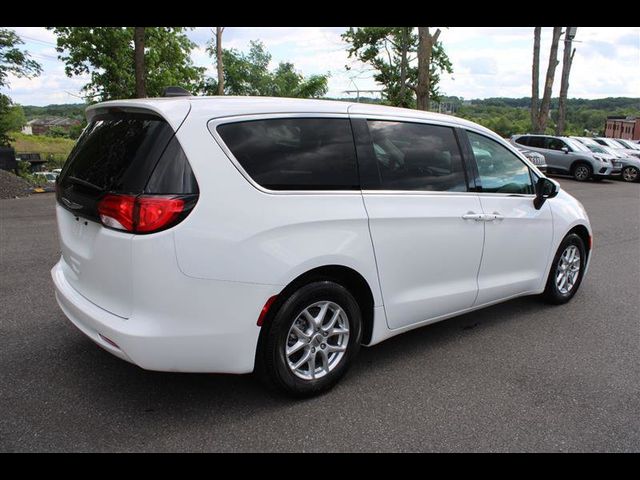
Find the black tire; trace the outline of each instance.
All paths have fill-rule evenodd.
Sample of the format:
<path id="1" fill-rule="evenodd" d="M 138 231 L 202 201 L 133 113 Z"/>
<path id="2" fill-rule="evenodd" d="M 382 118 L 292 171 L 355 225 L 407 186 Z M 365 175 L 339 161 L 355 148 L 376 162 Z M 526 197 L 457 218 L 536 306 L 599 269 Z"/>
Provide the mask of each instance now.
<path id="1" fill-rule="evenodd" d="M 332 388 L 346 372 L 359 351 L 361 342 L 362 328 L 361 312 L 357 302 L 348 290 L 339 284 L 332 281 L 322 280 L 304 285 L 285 300 L 264 332 L 265 337 L 261 344 L 256 366 L 256 372 L 267 385 L 294 397 L 308 397 L 320 394 Z M 345 351 L 340 360 L 322 378 L 304 379 L 299 377 L 290 369 L 285 352 L 291 327 L 305 309 L 315 303 L 329 301 L 339 306 L 346 315 L 349 327 L 349 335 Z M 307 364 L 309 372 L 312 367 Z"/>
<path id="2" fill-rule="evenodd" d="M 542 296 L 545 301 L 552 304 L 562 304 L 571 300 L 579 288 L 583 277 L 587 258 L 587 252 L 583 240 L 576 234 L 573 233 L 566 236 L 561 243 L 555 256 L 550 270 L 545 289 Z M 557 276 L 560 272 L 560 260 L 563 254 L 570 245 L 576 246 L 580 254 L 580 270 L 572 288 L 568 292 L 562 293 L 557 285 L 556 280 Z"/>
<path id="3" fill-rule="evenodd" d="M 621 177 L 623 181 L 627 182 L 632 183 L 640 181 L 640 171 L 636 168 L 632 166 L 627 166 L 622 169 L 621 173 Z"/>
<path id="4" fill-rule="evenodd" d="M 583 182 L 588 180 L 593 177 L 593 171 L 592 167 L 588 164 L 584 162 L 580 162 L 575 164 L 572 168 L 571 173 L 573 177 L 576 181 Z"/>

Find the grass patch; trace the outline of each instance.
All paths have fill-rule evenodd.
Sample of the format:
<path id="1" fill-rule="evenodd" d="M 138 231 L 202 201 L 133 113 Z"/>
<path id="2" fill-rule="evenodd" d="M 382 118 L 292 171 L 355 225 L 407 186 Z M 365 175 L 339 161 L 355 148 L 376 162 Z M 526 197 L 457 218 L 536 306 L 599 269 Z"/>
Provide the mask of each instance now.
<path id="1" fill-rule="evenodd" d="M 48 154 L 61 155 L 67 156 L 75 144 L 75 140 L 64 138 L 59 138 L 36 135 L 27 135 L 20 132 L 13 132 L 8 135 L 15 139 L 12 143 L 12 147 L 18 152 L 29 152 L 40 153 L 42 158 L 47 158 Z"/>
<path id="2" fill-rule="evenodd" d="M 62 168 L 75 143 L 75 140 L 61 137 L 52 137 L 36 135 L 27 135 L 20 132 L 13 132 L 8 135 L 14 139 L 11 144 L 17 153 L 39 153 L 41 158 L 47 161 L 46 168 L 50 170 L 56 168 Z"/>

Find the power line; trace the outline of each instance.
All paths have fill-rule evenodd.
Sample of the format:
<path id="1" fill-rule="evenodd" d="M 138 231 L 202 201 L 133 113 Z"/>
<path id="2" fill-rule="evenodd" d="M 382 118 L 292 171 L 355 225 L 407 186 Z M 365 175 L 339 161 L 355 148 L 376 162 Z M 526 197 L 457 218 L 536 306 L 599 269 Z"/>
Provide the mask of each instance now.
<path id="1" fill-rule="evenodd" d="M 57 47 L 57 44 L 50 42 L 38 39 L 24 35 L 18 35 L 22 38 L 37 42 L 48 45 L 52 46 Z"/>

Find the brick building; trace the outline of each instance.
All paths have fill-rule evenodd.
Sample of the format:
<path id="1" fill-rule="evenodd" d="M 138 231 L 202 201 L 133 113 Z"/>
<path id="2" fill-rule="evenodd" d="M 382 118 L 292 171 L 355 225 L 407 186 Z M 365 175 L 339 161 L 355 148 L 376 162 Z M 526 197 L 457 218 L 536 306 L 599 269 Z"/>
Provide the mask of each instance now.
<path id="1" fill-rule="evenodd" d="M 605 125 L 605 136 L 611 138 L 619 138 L 623 139 L 636 140 L 640 139 L 640 118 L 636 117 L 614 116 L 608 116 Z"/>

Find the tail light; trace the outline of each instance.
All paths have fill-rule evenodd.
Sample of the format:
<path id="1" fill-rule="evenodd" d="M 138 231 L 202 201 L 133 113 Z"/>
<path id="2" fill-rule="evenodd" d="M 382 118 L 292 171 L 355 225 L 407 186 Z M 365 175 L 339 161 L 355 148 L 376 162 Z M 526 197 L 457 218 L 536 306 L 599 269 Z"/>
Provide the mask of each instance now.
<path id="1" fill-rule="evenodd" d="M 115 229 L 133 233 L 152 233 L 167 229 L 183 220 L 195 204 L 198 195 L 143 195 L 107 194 L 99 201 L 97 206 L 99 215 L 103 225 Z"/>

